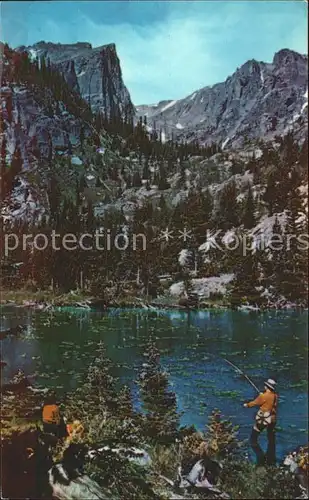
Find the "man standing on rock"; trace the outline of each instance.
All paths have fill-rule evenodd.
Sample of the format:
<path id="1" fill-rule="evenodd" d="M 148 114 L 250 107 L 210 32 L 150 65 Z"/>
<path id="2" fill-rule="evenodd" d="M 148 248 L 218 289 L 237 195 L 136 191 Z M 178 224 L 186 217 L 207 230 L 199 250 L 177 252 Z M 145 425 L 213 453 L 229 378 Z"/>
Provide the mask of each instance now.
<path id="1" fill-rule="evenodd" d="M 269 378 L 264 384 L 265 388 L 265 392 L 259 394 L 259 396 L 254 400 L 244 404 L 244 407 L 250 408 L 254 406 L 260 406 L 255 418 L 255 423 L 252 430 L 250 441 L 251 446 L 256 455 L 258 465 L 275 465 L 276 461 L 275 438 L 275 433 L 276 419 L 278 395 L 275 391 L 276 382 Z M 268 446 L 267 448 L 266 457 L 258 442 L 258 438 L 260 434 L 264 429 L 267 429 Z"/>

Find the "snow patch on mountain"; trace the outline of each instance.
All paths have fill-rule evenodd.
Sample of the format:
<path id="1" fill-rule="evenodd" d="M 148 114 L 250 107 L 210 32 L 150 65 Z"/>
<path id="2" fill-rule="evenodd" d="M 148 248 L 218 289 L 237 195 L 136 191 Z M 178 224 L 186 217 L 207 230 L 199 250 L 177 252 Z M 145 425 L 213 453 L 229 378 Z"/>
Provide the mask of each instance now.
<path id="1" fill-rule="evenodd" d="M 177 100 L 174 100 L 172 101 L 165 106 L 160 110 L 161 113 L 165 111 L 176 104 Z"/>
<path id="2" fill-rule="evenodd" d="M 35 61 L 38 57 L 38 52 L 36 50 L 32 49 L 29 50 L 30 59 L 31 61 Z"/>
<path id="3" fill-rule="evenodd" d="M 227 137 L 222 144 L 222 149 L 224 149 L 224 148 L 230 140 L 230 139 L 231 138 Z"/>
<path id="4" fill-rule="evenodd" d="M 307 106 L 308 108 L 308 88 L 304 94 L 305 101 L 303 105 L 302 104 L 301 113 L 303 113 L 306 108 Z"/>

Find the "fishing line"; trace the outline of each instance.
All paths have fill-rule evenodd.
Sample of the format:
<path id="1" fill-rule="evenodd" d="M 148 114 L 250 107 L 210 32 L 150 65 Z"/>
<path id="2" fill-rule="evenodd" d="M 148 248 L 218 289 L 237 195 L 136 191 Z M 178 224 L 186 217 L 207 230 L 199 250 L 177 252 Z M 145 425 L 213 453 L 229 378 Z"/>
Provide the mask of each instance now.
<path id="1" fill-rule="evenodd" d="M 243 371 L 230 361 L 228 359 L 224 358 L 221 358 L 225 361 L 235 369 L 236 373 L 238 373 L 244 376 L 246 379 L 257 392 L 259 393 L 261 392 L 257 387 L 251 380 Z"/>

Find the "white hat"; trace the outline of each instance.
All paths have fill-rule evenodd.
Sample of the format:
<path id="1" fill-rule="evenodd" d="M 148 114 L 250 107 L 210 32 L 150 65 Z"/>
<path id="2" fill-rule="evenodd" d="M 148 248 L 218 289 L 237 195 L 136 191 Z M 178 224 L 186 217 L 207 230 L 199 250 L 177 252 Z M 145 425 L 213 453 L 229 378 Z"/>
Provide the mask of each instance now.
<path id="1" fill-rule="evenodd" d="M 272 379 L 268 379 L 264 384 L 266 387 L 273 391 L 275 391 L 276 382 Z"/>

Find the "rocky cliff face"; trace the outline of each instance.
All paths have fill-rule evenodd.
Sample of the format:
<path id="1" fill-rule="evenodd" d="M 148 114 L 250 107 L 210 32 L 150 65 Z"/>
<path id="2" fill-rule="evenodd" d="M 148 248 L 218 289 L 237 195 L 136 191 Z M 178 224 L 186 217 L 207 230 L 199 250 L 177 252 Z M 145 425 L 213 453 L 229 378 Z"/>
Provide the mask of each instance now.
<path id="1" fill-rule="evenodd" d="M 132 116 L 134 113 L 134 108 L 128 91 L 123 82 L 120 64 L 117 54 L 115 45 L 111 44 L 94 48 L 88 43 L 64 44 L 59 44 L 39 42 L 34 45 L 26 47 L 19 47 L 19 50 L 27 50 L 34 57 L 45 57 L 62 72 L 71 88 L 80 92 L 81 96 L 86 100 L 90 102 L 92 109 L 96 111 L 102 110 L 108 113 L 115 111 L 123 116 Z"/>
<path id="2" fill-rule="evenodd" d="M 270 139 L 276 135 L 282 135 L 292 129 L 299 133 L 305 132 L 308 121 L 307 115 L 308 95 L 308 57 L 286 49 L 284 49 L 275 54 L 271 64 L 252 60 L 248 61 L 222 83 L 200 89 L 184 99 L 173 101 L 163 101 L 155 105 L 137 107 L 137 115 L 145 114 L 148 118 L 148 125 L 153 127 L 155 121 L 157 128 L 162 128 L 166 137 L 173 135 L 189 140 L 197 139 L 203 143 L 218 142 L 222 147 L 229 146 L 242 146 L 245 139 Z"/>
<path id="3" fill-rule="evenodd" d="M 15 219 L 22 218 L 28 220 L 39 220 L 46 212 L 48 205 L 45 186 L 43 181 L 44 175 L 40 174 L 38 168 L 41 160 L 47 161 L 48 156 L 53 163 L 56 149 L 61 153 L 71 146 L 75 146 L 79 140 L 82 121 L 66 111 L 64 105 L 60 102 L 58 115 L 55 110 L 56 104 L 48 90 L 32 92 L 25 84 L 15 85 L 10 85 L 0 87 L 0 102 L 3 124 L 5 130 L 6 146 L 6 163 L 10 164 L 17 147 L 20 148 L 22 163 L 22 174 L 16 180 L 12 193 L 8 196 L 1 214 L 4 218 L 11 218 Z M 48 96 L 52 113 L 47 114 L 43 102 Z M 11 105 L 11 113 L 7 112 Z"/>
<path id="4" fill-rule="evenodd" d="M 255 139 L 267 140 L 277 135 L 283 135 L 292 127 L 301 137 L 307 132 L 307 57 L 288 50 L 282 50 L 275 55 L 272 65 L 251 60 L 247 62 L 223 83 L 204 88 L 179 101 L 163 101 L 155 105 L 138 107 L 138 114 L 148 114 L 148 126 L 164 129 L 166 138 L 173 132 L 181 138 L 192 140 L 198 138 L 201 143 L 219 143 L 224 150 L 241 146 L 247 137 L 253 144 Z M 94 145 L 86 153 L 81 151 L 81 135 L 92 135 L 92 128 L 79 111 L 82 99 L 78 98 L 73 108 L 55 96 L 47 81 L 40 85 L 35 84 L 26 79 L 19 80 L 12 76 L 11 72 L 16 52 L 5 58 L 5 50 L 2 62 L 2 84 L 0 88 L 0 115 L 3 130 L 0 130 L 0 144 L 5 136 L 6 143 L 4 163 L 10 166 L 15 150 L 19 148 L 22 160 L 22 180 L 10 194 L 3 215 L 15 218 L 29 201 L 30 216 L 48 211 L 44 187 L 46 170 L 44 166 L 38 173 L 40 163 L 49 165 L 52 171 L 60 156 L 68 163 L 68 171 L 76 172 L 83 162 L 88 185 L 95 190 L 95 184 L 108 169 L 113 170 L 115 165 L 128 163 L 128 170 L 132 172 L 132 163 L 138 168 L 142 166 L 142 160 L 135 150 L 130 157 L 120 158 L 116 147 L 116 155 L 111 145 L 106 148 L 103 165 Z M 122 113 L 133 113 L 133 106 L 122 80 L 120 68 L 114 45 L 92 49 L 90 44 L 83 43 L 71 45 L 52 44 L 40 42 L 26 50 L 34 57 L 45 56 L 62 71 L 69 86 L 87 99 L 90 95 L 91 104 L 96 110 L 103 104 L 109 111 L 114 105 Z M 203 164 L 205 171 L 218 172 L 220 167 L 212 160 L 208 166 Z M 64 189 L 73 184 L 61 166 Z M 103 194 L 100 203 L 100 214 L 108 203 Z M 180 198 L 178 194 L 171 204 L 177 204 Z M 194 162 L 190 160 L 189 168 L 194 169 Z M 102 171 L 96 171 L 97 164 L 102 166 Z M 82 161 L 73 157 L 82 155 Z M 128 198 L 126 192 L 121 203 Z M 33 172 L 38 175 L 33 181 Z M 180 190 L 175 182 L 175 191 Z M 197 179 L 195 187 L 201 182 Z M 110 156 L 110 165 L 106 160 Z"/>

